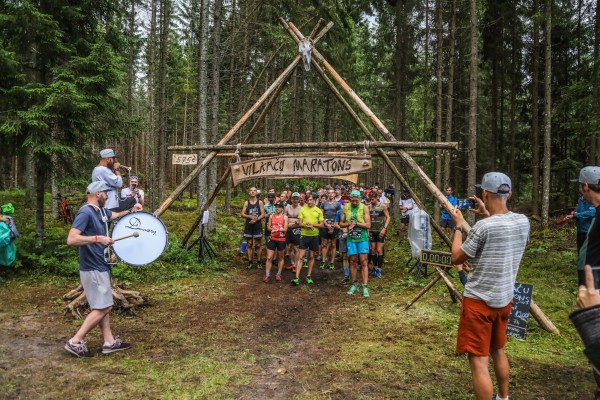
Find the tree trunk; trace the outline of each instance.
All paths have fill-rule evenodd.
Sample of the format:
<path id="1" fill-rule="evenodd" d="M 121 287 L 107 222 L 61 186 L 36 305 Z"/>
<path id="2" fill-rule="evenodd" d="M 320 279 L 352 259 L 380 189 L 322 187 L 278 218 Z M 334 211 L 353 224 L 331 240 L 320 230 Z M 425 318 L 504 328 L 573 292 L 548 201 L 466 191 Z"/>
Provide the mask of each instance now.
<path id="1" fill-rule="evenodd" d="M 199 135 L 198 139 L 200 144 L 207 144 L 208 127 L 207 120 L 208 115 L 207 111 L 208 85 L 208 68 L 207 64 L 208 46 L 208 27 L 209 23 L 208 6 L 208 0 L 201 0 L 201 20 L 199 44 L 199 68 L 198 91 L 199 96 L 198 111 L 198 115 Z M 206 169 L 203 169 L 198 176 L 198 195 L 197 202 L 199 210 L 202 208 L 206 200 L 206 196 L 208 192 L 207 181 L 207 176 Z M 201 152 L 201 157 L 205 158 L 205 152 Z"/>
<path id="2" fill-rule="evenodd" d="M 539 139 L 539 110 L 538 106 L 539 86 L 539 54 L 540 50 L 539 35 L 539 15 L 538 17 L 539 5 L 538 0 L 533 0 L 533 8 L 532 12 L 533 18 L 533 32 L 532 65 L 532 87 L 531 104 L 532 108 L 531 131 L 532 155 L 532 216 L 539 216 L 539 194 L 540 170 Z"/>
<path id="3" fill-rule="evenodd" d="M 453 0 L 451 14 L 449 48 L 448 73 L 447 99 L 446 122 L 446 129 L 445 140 L 449 142 L 453 140 L 453 107 L 454 85 L 455 60 L 456 40 L 456 0 Z M 451 152 L 444 152 L 444 164 L 443 187 L 444 188 L 450 185 L 450 168 Z"/>
<path id="4" fill-rule="evenodd" d="M 550 191 L 551 157 L 551 124 L 552 120 L 551 87 L 551 75 L 552 71 L 551 60 L 552 52 L 551 48 L 552 44 L 551 35 L 552 23 L 551 25 L 552 7 L 552 0 L 546 0 L 545 21 L 545 34 L 546 38 L 545 45 L 545 63 L 544 94 L 545 101 L 544 110 L 544 155 L 542 185 L 543 192 L 542 199 L 542 224 L 548 226 Z"/>
<path id="5" fill-rule="evenodd" d="M 148 129 L 144 139 L 145 157 L 148 168 L 147 173 L 149 178 L 147 183 L 148 193 L 146 200 L 150 200 L 150 208 L 154 209 L 157 203 L 156 198 L 158 190 L 155 174 L 156 162 L 148 162 L 151 160 L 156 160 L 155 155 L 155 145 L 152 145 L 157 134 L 156 129 L 155 112 L 156 69 L 157 33 L 157 18 L 158 0 L 152 0 L 151 7 L 151 14 L 147 61 L 148 65 L 148 115 Z"/>
<path id="6" fill-rule="evenodd" d="M 213 47 L 212 51 L 213 55 L 212 76 L 212 97 L 211 134 L 211 142 L 216 143 L 219 139 L 219 116 L 220 84 L 221 40 L 221 16 L 222 0 L 216 0 L 213 12 L 213 25 L 214 29 L 212 43 L 213 41 Z M 209 177 L 209 187 L 211 192 L 217 187 L 217 168 L 218 164 L 215 162 L 210 165 L 208 169 Z M 214 232 L 216 229 L 216 201 L 212 201 L 209 210 L 211 217 L 208 226 L 208 232 Z"/>
<path id="7" fill-rule="evenodd" d="M 156 147 L 157 156 L 154 160 L 158 160 L 157 164 L 155 176 L 158 180 L 158 202 L 163 203 L 165 194 L 166 163 L 167 153 L 167 136 L 166 132 L 167 114 L 167 108 L 166 104 L 167 100 L 167 80 L 169 36 L 171 0 L 162 0 L 161 13 L 160 53 L 159 72 L 159 88 L 158 109 L 158 121 Z"/>
<path id="8" fill-rule="evenodd" d="M 436 127 L 435 140 L 438 142 L 442 141 L 442 124 L 443 84 L 442 78 L 443 66 L 443 31 L 442 8 L 442 0 L 436 0 L 436 45 L 437 55 L 436 78 L 437 83 L 436 98 L 436 112 L 435 116 L 436 120 Z M 434 183 L 439 189 L 442 185 L 442 152 L 440 149 L 436 149 L 435 153 L 434 170 Z M 436 206 L 434 209 L 434 220 L 439 223 L 440 212 L 440 208 Z"/>
<path id="9" fill-rule="evenodd" d="M 474 195 L 477 173 L 477 118 L 478 96 L 478 14 L 477 0 L 470 0 L 470 58 L 469 99 L 469 137 L 467 161 L 468 168 L 467 185 L 467 192 L 469 196 Z M 473 214 L 469 214 L 469 222 L 471 225 L 474 220 Z"/>

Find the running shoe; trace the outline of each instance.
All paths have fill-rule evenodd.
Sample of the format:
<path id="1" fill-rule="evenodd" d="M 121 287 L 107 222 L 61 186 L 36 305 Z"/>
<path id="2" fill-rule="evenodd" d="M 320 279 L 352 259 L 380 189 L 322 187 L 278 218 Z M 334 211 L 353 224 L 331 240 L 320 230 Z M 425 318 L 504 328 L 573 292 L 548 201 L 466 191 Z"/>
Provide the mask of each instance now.
<path id="1" fill-rule="evenodd" d="M 308 268 L 308 259 L 304 259 L 303 266 L 304 268 Z"/>
<path id="2" fill-rule="evenodd" d="M 257 269 L 262 269 L 263 267 L 261 262 L 257 262 L 256 265 Z"/>
<path id="3" fill-rule="evenodd" d="M 241 253 L 241 252 L 237 254 L 233 257 L 236 259 L 239 259 L 243 257 L 244 257 L 245 253 Z"/>
<path id="4" fill-rule="evenodd" d="M 69 340 L 64 347 L 65 350 L 77 357 L 92 357 L 93 355 L 88 349 L 85 341 L 81 341 L 80 343 L 75 344 L 70 341 L 72 340 Z"/>
<path id="5" fill-rule="evenodd" d="M 370 297 L 370 296 L 367 286 L 365 286 L 363 285 L 362 291 L 363 297 Z"/>
<path id="6" fill-rule="evenodd" d="M 246 269 L 250 270 L 248 269 L 252 269 L 253 265 L 253 263 L 251 262 L 249 262 L 246 268 Z"/>
<path id="7" fill-rule="evenodd" d="M 335 267 L 334 263 L 330 263 L 329 265 L 329 269 L 332 270 L 336 269 L 335 268 Z"/>
<path id="8" fill-rule="evenodd" d="M 291 285 L 296 286 L 298 286 L 300 283 L 299 278 L 295 278 L 291 280 Z"/>
<path id="9" fill-rule="evenodd" d="M 308 284 L 312 284 L 314 283 L 313 279 L 309 276 L 307 276 L 306 279 L 306 283 Z"/>
<path id="10" fill-rule="evenodd" d="M 316 258 L 317 261 L 321 261 L 322 259 L 321 255 L 318 255 Z"/>
<path id="11" fill-rule="evenodd" d="M 286 267 L 286 269 L 291 270 L 295 270 L 295 266 L 293 265 L 288 265 L 290 266 Z"/>
<path id="12" fill-rule="evenodd" d="M 269 283 L 269 277 L 267 276 L 265 276 L 262 281 L 262 282 L 267 283 Z"/>
<path id="13" fill-rule="evenodd" d="M 131 348 L 131 344 L 122 342 L 119 336 L 115 336 L 115 342 L 111 345 L 103 345 L 102 352 L 102 354 L 109 354 L 117 351 L 126 350 L 130 348 Z"/>
<path id="14" fill-rule="evenodd" d="M 324 270 L 326 267 L 326 262 L 325 264 L 324 262 L 320 264 L 319 269 Z"/>
<path id="15" fill-rule="evenodd" d="M 347 292 L 348 295 L 352 295 L 358 291 L 359 289 L 356 283 L 353 283 L 350 288 Z"/>
<path id="16" fill-rule="evenodd" d="M 379 278 L 382 276 L 381 268 L 379 268 L 375 267 L 373 272 L 374 272 L 373 276 Z"/>
<path id="17" fill-rule="evenodd" d="M 280 275 L 276 275 L 276 281 L 279 282 L 280 282 L 282 278 L 281 277 Z"/>
<path id="18" fill-rule="evenodd" d="M 344 276 L 344 277 L 340 282 L 340 284 L 345 284 L 350 282 L 350 276 Z"/>
<path id="19" fill-rule="evenodd" d="M 373 268 L 369 270 L 369 272 L 368 276 L 373 277 L 377 276 L 376 275 L 375 268 Z"/>

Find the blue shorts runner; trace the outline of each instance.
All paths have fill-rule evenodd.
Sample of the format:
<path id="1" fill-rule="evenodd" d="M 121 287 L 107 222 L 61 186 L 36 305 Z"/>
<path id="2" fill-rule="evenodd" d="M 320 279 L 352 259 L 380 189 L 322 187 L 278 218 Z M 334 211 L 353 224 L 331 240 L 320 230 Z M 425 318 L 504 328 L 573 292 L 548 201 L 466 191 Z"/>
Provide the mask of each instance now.
<path id="1" fill-rule="evenodd" d="M 368 254 L 370 253 L 369 242 L 367 241 L 356 242 L 352 242 L 348 241 L 347 244 L 347 256 L 351 256 L 359 254 Z"/>

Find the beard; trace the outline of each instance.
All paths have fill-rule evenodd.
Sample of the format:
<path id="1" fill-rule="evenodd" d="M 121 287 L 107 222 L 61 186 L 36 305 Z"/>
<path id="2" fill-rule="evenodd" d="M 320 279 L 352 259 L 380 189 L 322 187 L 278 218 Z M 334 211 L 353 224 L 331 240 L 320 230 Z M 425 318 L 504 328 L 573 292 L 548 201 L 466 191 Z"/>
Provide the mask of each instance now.
<path id="1" fill-rule="evenodd" d="M 101 196 L 97 198 L 97 200 L 99 207 L 103 208 L 105 205 L 107 198 L 106 196 Z"/>
<path id="2" fill-rule="evenodd" d="M 111 170 L 113 170 L 114 163 L 115 162 L 111 161 L 107 163 L 107 168 Z"/>

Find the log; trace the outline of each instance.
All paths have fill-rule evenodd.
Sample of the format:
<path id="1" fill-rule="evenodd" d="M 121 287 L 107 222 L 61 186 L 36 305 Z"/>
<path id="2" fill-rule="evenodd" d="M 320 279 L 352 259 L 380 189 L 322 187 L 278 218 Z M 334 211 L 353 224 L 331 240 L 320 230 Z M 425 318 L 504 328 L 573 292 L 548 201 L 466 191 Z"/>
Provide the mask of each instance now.
<path id="1" fill-rule="evenodd" d="M 134 313 L 135 306 L 147 305 L 150 301 L 138 291 L 128 290 L 123 289 L 113 281 L 112 286 L 112 293 L 115 304 L 114 305 L 115 308 L 124 310 L 131 314 Z M 75 319 L 82 319 L 85 312 L 88 308 L 88 303 L 81 284 L 78 287 L 70 291 L 62 297 L 65 300 L 74 299 L 64 308 L 64 314 L 70 313 Z"/>
<path id="2" fill-rule="evenodd" d="M 83 288 L 81 284 L 74 289 L 63 295 L 62 299 L 65 300 L 71 300 L 79 296 L 83 290 Z"/>
<path id="3" fill-rule="evenodd" d="M 252 106 L 246 112 L 221 140 L 219 141 L 218 145 L 225 145 L 231 139 L 250 117 L 269 97 L 275 91 L 287 81 L 303 57 L 298 54 L 290 64 L 278 77 Z M 211 151 L 204 159 L 201 164 L 196 167 L 180 184 L 163 203 L 158 209 L 154 211 L 153 215 L 158 217 L 164 213 L 172 203 L 183 191 L 200 173 L 212 160 L 216 155 L 218 151 Z M 329 23 L 321 32 L 319 36 L 313 40 L 315 42 L 319 39 L 332 27 Z M 204 205 L 208 208 L 210 205 L 208 202 Z"/>
<path id="4" fill-rule="evenodd" d="M 241 153 L 218 153 L 215 157 L 222 158 L 232 158 L 238 156 L 242 158 L 246 157 L 247 158 L 275 157 L 283 154 L 280 152 L 245 152 Z M 346 152 L 340 151 L 342 152 L 301 152 L 300 155 L 357 155 L 358 151 L 350 151 Z M 429 157 L 430 153 L 426 150 L 412 150 L 407 152 L 413 157 Z M 394 152 L 385 152 L 384 154 L 390 157 L 400 157 Z M 379 151 L 369 152 L 369 155 L 374 156 L 380 156 L 380 149 L 376 149 Z"/>
<path id="5" fill-rule="evenodd" d="M 182 146 L 169 146 L 168 151 L 198 151 L 207 150 L 211 151 L 260 150 L 271 150 L 276 149 L 280 150 L 297 149 L 313 149 L 317 148 L 328 149 L 344 149 L 348 148 L 365 149 L 366 152 L 371 148 L 377 149 L 382 148 L 403 149 L 407 148 L 420 149 L 439 149 L 458 150 L 458 142 L 417 142 L 395 141 L 365 141 L 363 142 L 304 142 L 282 143 L 266 143 L 236 144 L 232 145 L 222 144 L 188 145 Z"/>

